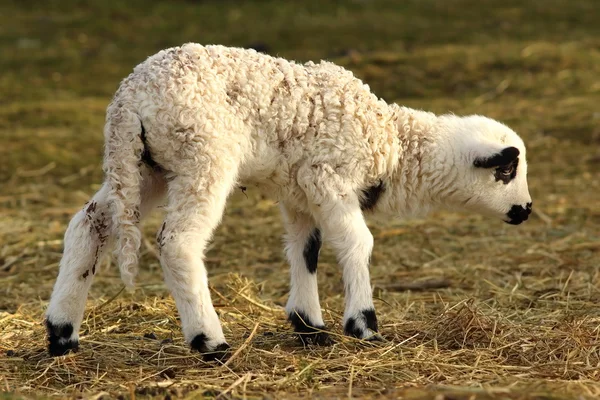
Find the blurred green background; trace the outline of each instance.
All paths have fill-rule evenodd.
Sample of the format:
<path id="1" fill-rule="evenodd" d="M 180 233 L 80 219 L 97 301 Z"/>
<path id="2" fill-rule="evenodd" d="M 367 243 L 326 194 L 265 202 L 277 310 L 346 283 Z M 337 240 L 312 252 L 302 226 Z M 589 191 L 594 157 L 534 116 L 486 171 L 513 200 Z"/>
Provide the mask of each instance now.
<path id="1" fill-rule="evenodd" d="M 270 54 L 302 61 L 328 59 L 345 65 L 370 84 L 375 93 L 389 101 L 439 112 L 486 112 L 518 126 L 560 137 L 566 136 L 591 144 L 598 136 L 597 104 L 600 96 L 599 70 L 600 4 L 595 0 L 480 0 L 439 0 L 271 1 L 139 1 L 66 0 L 32 1 L 3 0 L 0 6 L 0 128 L 2 138 L 0 182 L 7 179 L 20 167 L 31 169 L 56 161 L 56 173 L 68 174 L 99 157 L 103 112 L 118 84 L 139 62 L 161 49 L 191 41 L 200 43 L 263 47 Z M 553 113 L 540 115 L 540 107 L 552 107 Z"/>

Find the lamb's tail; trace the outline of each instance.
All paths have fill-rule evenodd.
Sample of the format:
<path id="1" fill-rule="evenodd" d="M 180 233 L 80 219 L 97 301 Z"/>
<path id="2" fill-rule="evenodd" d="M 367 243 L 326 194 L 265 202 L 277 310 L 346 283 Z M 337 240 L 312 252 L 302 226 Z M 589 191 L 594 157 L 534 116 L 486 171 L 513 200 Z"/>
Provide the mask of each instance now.
<path id="1" fill-rule="evenodd" d="M 115 252 L 117 256 L 122 280 L 129 287 L 134 287 L 134 280 L 138 270 L 138 252 L 140 247 L 142 234 L 138 226 L 140 219 L 141 192 L 142 178 L 141 161 L 144 148 L 143 136 L 143 127 L 138 115 L 120 104 L 113 103 L 108 108 L 106 124 L 104 129 L 105 141 L 104 170 L 106 182 L 109 187 L 108 199 L 111 208 L 114 228 L 117 235 L 117 243 Z"/>

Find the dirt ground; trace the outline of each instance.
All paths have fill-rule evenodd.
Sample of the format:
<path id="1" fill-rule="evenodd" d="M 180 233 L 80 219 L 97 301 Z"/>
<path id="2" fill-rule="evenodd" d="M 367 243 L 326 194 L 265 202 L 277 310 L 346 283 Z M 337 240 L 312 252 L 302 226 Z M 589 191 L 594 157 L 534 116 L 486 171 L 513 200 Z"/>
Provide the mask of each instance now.
<path id="1" fill-rule="evenodd" d="M 261 1 L 100 1 L 50 0 L 43 3 L 13 0 L 0 4 L 0 383 L 0 399 L 60 397 L 65 398 L 335 398 L 368 397 L 412 399 L 591 399 L 600 398 L 600 52 L 600 4 L 595 0 L 495 0 L 319 1 L 295 2 Z M 474 215 L 438 212 L 425 219 L 396 220 L 385 217 L 368 218 L 375 240 L 371 274 L 384 344 L 371 345 L 341 336 L 343 303 L 341 273 L 329 248 L 324 248 L 319 263 L 319 284 L 325 319 L 337 342 L 331 347 L 302 347 L 294 338 L 282 308 L 287 298 L 288 274 L 281 241 L 282 227 L 275 202 L 252 189 L 233 195 L 207 256 L 213 298 L 235 356 L 225 365 L 205 364 L 183 341 L 174 303 L 163 283 L 154 237 L 162 219 L 159 211 L 145 224 L 139 285 L 133 293 L 124 292 L 116 266 L 107 259 L 91 291 L 81 332 L 79 353 L 53 359 L 46 354 L 43 318 L 61 257 L 63 233 L 70 219 L 100 186 L 104 111 L 119 82 L 138 63 L 157 50 L 189 41 L 259 47 L 271 54 L 304 61 L 326 58 L 351 69 L 387 101 L 437 112 L 478 113 L 502 120 L 522 135 L 528 147 L 529 181 L 536 211 L 528 223 L 516 227 Z"/>

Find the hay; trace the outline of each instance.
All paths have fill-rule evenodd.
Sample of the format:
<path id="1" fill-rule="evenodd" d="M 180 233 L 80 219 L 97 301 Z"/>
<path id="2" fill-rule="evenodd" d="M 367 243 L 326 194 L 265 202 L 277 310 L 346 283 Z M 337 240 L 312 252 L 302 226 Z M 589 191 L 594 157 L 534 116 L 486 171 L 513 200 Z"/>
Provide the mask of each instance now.
<path id="1" fill-rule="evenodd" d="M 60 202 L 30 209 L 3 208 L 0 284 L 7 290 L 0 301 L 0 371 L 4 390 L 17 393 L 91 397 L 188 396 L 230 398 L 267 396 L 293 398 L 308 395 L 319 397 L 377 396 L 418 399 L 444 395 L 451 399 L 492 398 L 516 399 L 534 395 L 568 399 L 571 393 L 590 398 L 600 395 L 600 364 L 598 291 L 592 283 L 596 278 L 597 244 L 586 231 L 577 231 L 545 243 L 535 233 L 548 227 L 543 219 L 533 220 L 529 226 L 492 235 L 495 244 L 464 231 L 495 229 L 494 223 L 474 217 L 464 226 L 457 225 L 453 214 L 440 214 L 435 220 L 371 225 L 375 234 L 396 230 L 397 235 L 382 234 L 380 241 L 405 239 L 393 247 L 379 242 L 374 258 L 373 276 L 382 335 L 388 340 L 376 346 L 341 336 L 342 287 L 333 255 L 325 249 L 320 267 L 322 301 L 326 321 L 336 342 L 332 347 L 301 347 L 291 332 L 282 307 L 286 297 L 287 278 L 279 241 L 280 227 L 273 209 L 256 210 L 251 203 L 264 201 L 252 194 L 236 195 L 207 257 L 211 266 L 213 298 L 234 353 L 223 365 L 206 364 L 184 344 L 173 302 L 162 284 L 151 235 L 161 222 L 158 214 L 146 225 L 141 286 L 135 293 L 124 292 L 115 267 L 106 263 L 92 291 L 81 332 L 81 352 L 60 358 L 49 358 L 45 352 L 43 314 L 60 256 L 61 234 L 73 208 L 67 207 L 64 212 L 48 214 L 47 209 L 60 208 Z M 392 262 L 410 242 L 417 249 L 429 249 L 413 259 L 425 265 L 418 268 L 396 266 Z M 247 241 L 256 245 L 227 246 L 233 240 Z M 29 214 L 33 209 L 41 215 L 33 222 Z M 242 216 L 252 211 L 251 223 Z M 35 199 L 35 192 L 28 192 L 26 198 Z M 58 214 L 61 223 L 52 222 Z"/>

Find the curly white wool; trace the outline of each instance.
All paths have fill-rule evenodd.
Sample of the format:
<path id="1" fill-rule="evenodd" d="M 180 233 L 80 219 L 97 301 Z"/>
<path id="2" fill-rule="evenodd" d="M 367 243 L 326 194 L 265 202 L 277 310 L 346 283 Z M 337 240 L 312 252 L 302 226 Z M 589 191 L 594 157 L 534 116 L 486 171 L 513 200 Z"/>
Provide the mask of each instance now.
<path id="1" fill-rule="evenodd" d="M 122 83 L 108 109 L 105 130 L 105 185 L 94 199 L 109 215 L 104 224 L 117 242 L 116 252 L 125 284 L 134 285 L 141 237 L 138 222 L 166 194 L 168 201 L 166 219 L 157 238 L 166 282 L 173 294 L 179 310 L 186 339 L 198 350 L 212 350 L 226 343 L 210 298 L 203 258 L 206 245 L 222 216 L 227 196 L 236 185 L 256 185 L 279 201 L 286 229 L 286 251 L 291 267 L 291 292 L 286 310 L 297 331 L 307 333 L 324 326 L 319 303 L 315 270 L 321 238 L 335 249 L 342 267 L 346 293 L 345 332 L 363 339 L 377 331 L 368 269 L 373 240 L 362 214 L 370 209 L 400 216 L 421 215 L 438 206 L 475 211 L 511 221 L 530 210 L 524 142 L 505 125 L 484 117 L 439 116 L 383 102 L 349 71 L 328 62 L 300 64 L 239 48 L 188 44 L 159 52 L 141 64 Z M 93 247 L 94 237 L 74 238 L 84 221 L 82 216 L 74 218 L 67 233 L 64 260 L 48 313 L 48 320 L 73 324 L 75 341 L 82 307 L 74 311 L 63 305 L 66 301 L 84 302 L 92 277 L 74 294 L 68 284 L 89 267 L 75 261 L 71 248 Z M 506 185 L 494 178 L 495 168 L 508 168 L 514 165 L 514 175 Z M 144 155 L 159 167 L 144 164 Z"/>

